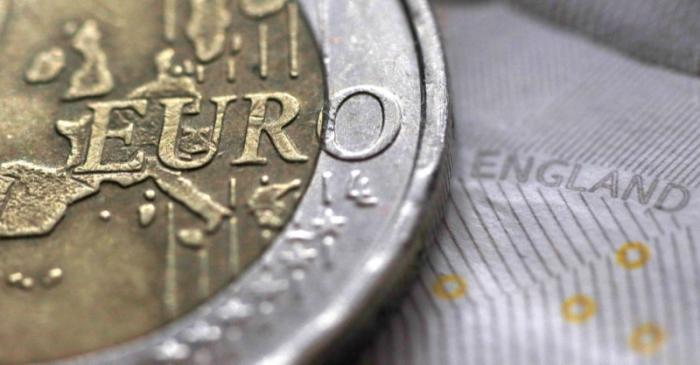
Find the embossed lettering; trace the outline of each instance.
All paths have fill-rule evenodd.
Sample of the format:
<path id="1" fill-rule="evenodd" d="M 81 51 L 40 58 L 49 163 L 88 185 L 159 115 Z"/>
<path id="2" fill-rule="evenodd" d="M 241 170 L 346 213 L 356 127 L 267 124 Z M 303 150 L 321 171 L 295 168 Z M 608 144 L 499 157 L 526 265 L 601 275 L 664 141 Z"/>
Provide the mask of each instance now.
<path id="1" fill-rule="evenodd" d="M 160 100 L 161 105 L 165 106 L 164 115 L 164 122 L 159 145 L 159 157 L 164 164 L 172 168 L 182 170 L 199 168 L 210 162 L 217 152 L 221 134 L 223 121 L 227 106 L 232 102 L 236 100 L 236 96 L 233 95 L 229 96 L 215 97 L 211 100 L 216 106 L 216 117 L 210 139 L 206 145 L 207 153 L 196 158 L 189 154 L 178 150 L 177 138 L 185 106 L 194 100 L 190 98 L 169 98 Z"/>
<path id="2" fill-rule="evenodd" d="M 402 115 L 401 108 L 397 97 L 385 89 L 378 87 L 365 85 L 353 87 L 341 91 L 334 96 L 331 100 L 329 111 L 329 117 L 323 138 L 325 151 L 334 156 L 340 159 L 349 160 L 361 160 L 373 157 L 381 153 L 390 146 L 391 146 L 398 136 L 401 127 Z M 363 94 L 371 95 L 379 101 L 383 111 L 383 118 L 382 129 L 379 137 L 368 147 L 359 151 L 352 151 L 340 145 L 336 139 L 336 118 L 343 104 L 348 100 L 354 97 Z"/>
<path id="3" fill-rule="evenodd" d="M 142 116 L 146 114 L 147 100 L 132 100 L 130 101 L 123 101 L 101 102 L 88 104 L 88 107 L 93 110 L 94 114 L 86 159 L 82 165 L 76 167 L 75 173 L 100 172 L 118 172 L 137 171 L 141 170 L 144 160 L 144 155 L 143 151 L 139 151 L 134 158 L 126 162 L 115 162 L 102 164 L 102 156 L 105 142 L 107 138 L 114 138 L 121 139 L 127 145 L 131 144 L 133 129 L 133 124 L 129 124 L 127 127 L 113 130 L 109 129 L 109 122 L 112 111 L 129 109 L 133 110 Z"/>
<path id="4" fill-rule="evenodd" d="M 292 162 L 304 162 L 308 160 L 307 156 L 301 154 L 293 142 L 283 129 L 294 121 L 299 114 L 300 104 L 296 98 L 287 93 L 278 92 L 264 93 L 249 94 L 244 97 L 251 102 L 251 112 L 248 120 L 243 153 L 238 159 L 234 160 L 231 164 L 267 164 L 267 159 L 258 155 L 260 141 L 263 131 L 267 134 L 277 151 L 284 160 Z M 275 120 L 270 121 L 266 120 L 267 106 L 270 100 L 279 102 L 282 107 L 281 115 Z"/>

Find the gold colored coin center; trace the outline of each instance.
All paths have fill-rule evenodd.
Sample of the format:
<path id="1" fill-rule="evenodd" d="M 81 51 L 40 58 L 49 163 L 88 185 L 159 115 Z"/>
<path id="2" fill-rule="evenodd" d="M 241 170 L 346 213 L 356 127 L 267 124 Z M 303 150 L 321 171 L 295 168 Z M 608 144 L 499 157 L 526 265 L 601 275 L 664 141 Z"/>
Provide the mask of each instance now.
<path id="1" fill-rule="evenodd" d="M 289 220 L 314 171 L 320 148 L 315 126 L 324 104 L 324 82 L 319 53 L 295 2 L 283 0 L 140 0 L 79 2 L 70 0 L 0 1 L 0 16 L 6 20 L 1 38 L 0 109 L 0 273 L 5 281 L 0 285 L 1 341 L 12 346 L 0 346 L 0 364 L 50 360 L 96 350 L 139 337 L 186 313 L 233 280 L 250 263 L 255 260 Z"/>

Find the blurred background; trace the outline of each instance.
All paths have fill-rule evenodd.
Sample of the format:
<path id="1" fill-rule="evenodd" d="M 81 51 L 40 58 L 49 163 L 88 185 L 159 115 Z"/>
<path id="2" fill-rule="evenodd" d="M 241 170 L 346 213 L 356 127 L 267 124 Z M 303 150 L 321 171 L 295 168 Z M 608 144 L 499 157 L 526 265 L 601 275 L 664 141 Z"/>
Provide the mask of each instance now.
<path id="1" fill-rule="evenodd" d="M 700 81 L 700 2 L 689 0 L 558 0 L 460 1 L 435 0 L 433 4 L 447 55 L 454 125 L 452 191 L 445 207 L 445 219 L 430 236 L 415 279 L 402 299 L 382 316 L 377 333 L 357 364 L 691 364 L 700 362 L 700 276 L 698 272 L 698 204 L 695 195 L 700 183 Z"/>

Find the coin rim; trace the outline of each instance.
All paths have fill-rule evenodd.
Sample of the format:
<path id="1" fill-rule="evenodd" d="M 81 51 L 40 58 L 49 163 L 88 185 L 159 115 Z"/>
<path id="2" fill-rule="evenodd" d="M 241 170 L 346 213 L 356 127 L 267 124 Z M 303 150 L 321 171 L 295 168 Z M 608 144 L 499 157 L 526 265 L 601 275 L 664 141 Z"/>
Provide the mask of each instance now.
<path id="1" fill-rule="evenodd" d="M 443 49 L 431 8 L 427 0 L 399 0 L 406 12 L 407 22 L 413 34 L 421 79 L 422 114 L 421 129 L 414 167 L 401 204 L 397 209 L 396 222 L 382 239 L 386 244 L 381 247 L 381 251 L 373 252 L 372 256 L 379 264 L 371 270 L 364 268 L 358 271 L 354 281 L 367 284 L 353 287 L 353 295 L 345 300 L 333 302 L 333 312 L 338 314 L 338 319 L 330 326 L 302 339 L 289 339 L 295 343 L 312 344 L 300 346 L 285 346 L 281 353 L 276 353 L 274 358 L 288 364 L 302 364 L 317 360 L 343 336 L 356 327 L 355 318 L 362 312 L 370 309 L 371 303 L 379 302 L 386 294 L 387 285 L 392 285 L 414 258 L 421 240 L 415 239 L 422 218 L 427 214 L 431 199 L 441 172 L 440 166 L 446 154 L 446 143 L 449 131 L 449 103 L 446 72 Z M 153 356 L 156 345 L 168 341 L 172 336 L 167 332 L 181 332 L 207 316 L 210 309 L 207 304 L 215 299 L 211 299 L 192 313 L 153 333 L 123 344 L 67 359 L 46 363 L 55 364 L 155 363 Z M 199 351 L 215 346 L 216 342 L 198 347 Z M 193 360 L 189 357 L 176 363 L 189 363 Z M 234 296 L 225 289 L 221 295 Z M 270 349 L 270 353 L 280 352 L 280 349 Z M 254 266 L 263 264 L 257 260 Z"/>

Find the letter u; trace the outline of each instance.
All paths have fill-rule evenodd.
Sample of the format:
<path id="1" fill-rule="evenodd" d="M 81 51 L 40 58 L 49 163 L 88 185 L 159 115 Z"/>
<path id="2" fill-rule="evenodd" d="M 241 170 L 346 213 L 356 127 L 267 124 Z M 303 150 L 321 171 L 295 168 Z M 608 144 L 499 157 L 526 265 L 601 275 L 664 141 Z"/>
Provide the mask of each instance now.
<path id="1" fill-rule="evenodd" d="M 207 153 L 195 158 L 183 159 L 182 154 L 178 150 L 177 138 L 180 127 L 184 107 L 189 103 L 193 102 L 193 98 L 165 98 L 160 100 L 160 104 L 164 106 L 164 122 L 159 144 L 158 155 L 159 159 L 168 167 L 178 170 L 187 170 L 199 168 L 205 165 L 211 161 L 217 152 L 221 136 L 223 121 L 227 107 L 232 102 L 236 100 L 236 95 L 211 98 L 211 100 L 216 106 L 216 117 L 213 130 L 210 139 Z"/>

